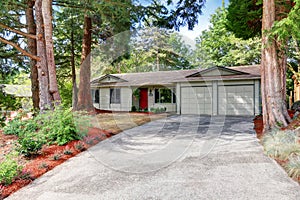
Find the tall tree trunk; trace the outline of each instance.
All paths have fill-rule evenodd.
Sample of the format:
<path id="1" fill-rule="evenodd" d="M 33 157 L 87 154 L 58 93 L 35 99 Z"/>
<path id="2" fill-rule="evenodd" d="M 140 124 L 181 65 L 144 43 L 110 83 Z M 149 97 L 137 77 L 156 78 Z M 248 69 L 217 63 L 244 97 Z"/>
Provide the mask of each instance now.
<path id="1" fill-rule="evenodd" d="M 39 95 L 40 99 L 39 106 L 41 111 L 43 111 L 52 108 L 52 100 L 49 91 L 49 76 L 47 64 L 46 53 L 46 49 L 44 37 L 44 28 L 42 13 L 42 1 L 44 0 L 35 0 L 35 4 L 36 26 L 36 31 L 37 53 L 37 57 L 38 55 L 39 59 L 37 62 L 38 75 L 39 85 Z"/>
<path id="2" fill-rule="evenodd" d="M 262 47 L 261 72 L 261 76 L 262 106 L 264 126 L 264 131 L 267 131 L 272 128 L 278 126 L 276 125 L 281 124 L 285 126 L 289 123 L 290 119 L 287 113 L 286 101 L 286 91 L 285 87 L 286 75 L 286 58 L 285 54 L 281 48 L 279 43 L 276 43 L 276 38 L 274 39 L 269 38 L 267 33 L 272 27 L 276 19 L 276 1 L 274 0 L 264 0 L 263 3 L 262 35 Z"/>
<path id="3" fill-rule="evenodd" d="M 71 62 L 72 78 L 72 106 L 75 111 L 76 109 L 76 108 L 78 100 L 78 94 L 76 80 L 76 74 L 75 57 L 75 47 L 74 32 L 72 28 L 71 33 Z"/>
<path id="4" fill-rule="evenodd" d="M 31 72 L 30 76 L 31 80 L 31 88 L 32 94 L 33 108 L 38 110 L 39 108 L 39 89 L 38 76 L 38 72 L 36 64 L 36 60 L 32 59 L 31 58 L 30 64 Z M 34 2 L 33 0 L 29 0 L 27 1 L 26 18 L 27 28 L 27 32 L 32 35 L 36 35 L 36 29 L 35 25 L 33 8 L 34 6 Z M 36 40 L 31 38 L 27 38 L 28 42 L 28 52 L 33 55 L 37 55 L 37 47 Z"/>
<path id="5" fill-rule="evenodd" d="M 42 11 L 44 26 L 44 32 L 46 48 L 46 54 L 48 67 L 49 79 L 49 91 L 52 96 L 52 97 L 55 102 L 55 104 L 60 104 L 61 102 L 61 98 L 59 92 L 57 83 L 56 70 L 54 56 L 54 50 L 53 41 L 52 34 L 53 36 L 52 17 L 52 0 L 43 0 L 42 5 Z"/>
<path id="6" fill-rule="evenodd" d="M 90 52 L 91 54 L 92 33 L 92 21 L 90 17 L 86 15 L 85 14 L 84 21 L 84 33 L 82 47 L 81 63 L 80 70 L 79 90 L 78 95 L 78 101 L 76 109 L 77 110 L 93 111 L 94 109 L 91 94 L 90 87 L 91 65 Z"/>

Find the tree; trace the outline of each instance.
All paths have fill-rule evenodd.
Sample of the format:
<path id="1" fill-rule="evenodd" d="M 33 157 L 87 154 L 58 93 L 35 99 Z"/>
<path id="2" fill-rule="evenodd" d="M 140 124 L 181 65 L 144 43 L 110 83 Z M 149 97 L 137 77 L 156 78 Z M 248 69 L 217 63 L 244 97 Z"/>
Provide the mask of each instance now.
<path id="1" fill-rule="evenodd" d="M 261 48 L 261 42 L 259 37 L 256 37 L 248 39 L 243 39 L 235 37 L 234 33 L 226 29 L 227 21 L 227 11 L 224 6 L 222 8 L 218 8 L 215 13 L 211 17 L 210 21 L 211 25 L 208 30 L 203 31 L 201 35 L 196 39 L 195 61 L 195 65 L 206 68 L 206 67 L 217 66 L 230 66 L 260 64 Z"/>
<path id="2" fill-rule="evenodd" d="M 285 52 L 283 50 L 286 46 L 287 37 L 284 42 L 277 39 L 278 35 L 276 33 L 275 37 L 270 37 L 270 34 L 268 33 L 272 28 L 274 26 L 275 20 L 279 21 L 285 18 L 290 9 L 291 2 L 281 2 L 273 0 L 264 0 L 263 4 L 262 35 L 262 43 L 263 47 L 262 52 L 261 75 L 262 91 L 262 103 L 264 126 L 264 130 L 266 131 L 275 126 L 279 123 L 282 123 L 285 127 L 290 122 L 290 118 L 288 114 L 285 100 L 286 94 L 286 72 L 287 60 Z"/>
<path id="3" fill-rule="evenodd" d="M 80 71 L 80 78 L 78 96 L 78 101 L 77 105 L 75 109 L 78 110 L 83 110 L 90 111 L 94 110 L 94 109 L 91 96 L 90 87 L 90 79 L 91 75 L 90 68 L 91 61 L 90 63 L 90 58 L 92 38 L 92 21 L 91 17 L 86 14 L 84 17 L 84 34 L 82 44 L 81 64 Z"/>
<path id="4" fill-rule="evenodd" d="M 49 76 L 49 90 L 51 97 L 52 95 L 53 100 L 56 104 L 60 104 L 61 100 L 60 95 L 58 89 L 56 74 L 55 62 L 54 57 L 54 50 L 53 41 L 52 34 L 53 36 L 52 17 L 52 0 L 43 0 L 42 3 L 42 11 L 44 31 L 45 44 L 46 52 L 46 57 Z"/>
<path id="5" fill-rule="evenodd" d="M 39 88 L 38 75 L 37 64 L 36 60 L 32 59 L 30 61 L 30 67 L 31 85 L 32 97 L 33 105 L 34 109 L 39 109 Z M 25 16 L 26 14 L 27 33 L 28 33 L 32 35 L 36 35 L 36 26 L 34 18 L 34 13 L 33 9 L 34 5 L 34 1 L 32 0 L 27 0 L 27 6 Z M 37 44 L 35 39 L 33 38 L 27 38 L 28 52 L 33 55 L 37 55 Z"/>
<path id="6" fill-rule="evenodd" d="M 279 125 L 286 126 L 290 121 L 290 117 L 288 116 L 286 104 L 286 72 L 287 58 L 285 52 L 282 50 L 286 48 L 288 37 L 281 40 L 278 39 L 278 33 L 272 34 L 272 28 L 276 22 L 286 18 L 290 10 L 293 5 L 293 1 L 263 0 L 262 21 L 261 27 L 262 41 L 261 72 L 261 82 L 262 104 L 262 109 L 264 125 L 264 131 L 267 131 Z M 236 15 L 236 20 L 232 17 L 230 23 L 233 24 L 231 27 L 235 33 L 241 37 L 248 37 L 260 33 L 252 30 L 257 30 L 257 26 L 259 27 L 260 23 L 252 23 L 255 22 L 259 22 L 260 18 L 259 16 L 261 5 L 257 4 L 258 1 L 243 0 L 242 4 L 239 0 L 239 3 L 240 8 L 245 8 L 241 14 L 238 14 L 235 9 L 230 10 L 230 7 L 234 7 L 236 0 L 230 0 L 229 11 L 232 16 Z M 238 26 L 235 21 L 241 21 L 248 26 Z M 247 9 L 249 14 L 257 13 L 250 19 L 246 13 Z M 251 34 L 245 34 L 250 29 Z M 234 24 L 236 24 L 234 28 Z"/>

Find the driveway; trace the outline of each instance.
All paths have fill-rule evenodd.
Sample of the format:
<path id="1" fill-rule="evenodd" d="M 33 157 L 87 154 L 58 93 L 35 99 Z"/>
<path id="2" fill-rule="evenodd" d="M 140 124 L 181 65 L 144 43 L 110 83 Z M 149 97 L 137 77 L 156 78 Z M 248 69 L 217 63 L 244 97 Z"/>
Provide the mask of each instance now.
<path id="1" fill-rule="evenodd" d="M 300 193 L 300 188 L 298 184 L 287 177 L 286 173 L 274 161 L 263 155 L 263 150 L 256 138 L 253 130 L 252 117 L 226 117 L 219 116 L 215 117 L 203 116 L 172 116 L 165 119 L 159 120 L 128 130 L 100 143 L 87 151 L 71 159 L 42 176 L 31 184 L 12 195 L 7 199 L 38 199 L 57 200 L 62 199 L 66 200 L 83 199 L 163 199 L 241 199 L 299 199 Z"/>

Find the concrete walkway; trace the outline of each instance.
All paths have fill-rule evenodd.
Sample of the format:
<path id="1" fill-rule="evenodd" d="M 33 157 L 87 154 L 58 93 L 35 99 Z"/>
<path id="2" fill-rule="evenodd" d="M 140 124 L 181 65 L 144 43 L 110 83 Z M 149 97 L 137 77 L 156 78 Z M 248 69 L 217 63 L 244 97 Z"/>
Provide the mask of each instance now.
<path id="1" fill-rule="evenodd" d="M 253 129 L 252 118 L 234 117 L 173 116 L 166 119 L 155 121 L 126 131 L 98 144 L 89 150 L 73 158 L 37 179 L 31 184 L 10 196 L 8 199 L 53 200 L 98 199 L 171 199 L 251 199 L 300 199 L 300 188 L 298 184 L 290 179 L 282 169 L 272 160 L 263 155 L 263 151 L 254 134 Z"/>

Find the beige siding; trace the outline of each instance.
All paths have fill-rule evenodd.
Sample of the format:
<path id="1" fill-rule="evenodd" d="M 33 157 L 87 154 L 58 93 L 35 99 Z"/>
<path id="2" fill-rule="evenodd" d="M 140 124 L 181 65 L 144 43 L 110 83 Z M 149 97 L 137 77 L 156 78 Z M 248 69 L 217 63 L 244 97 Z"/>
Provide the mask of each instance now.
<path id="1" fill-rule="evenodd" d="M 109 102 L 110 100 L 110 92 L 109 88 L 100 88 L 99 96 L 100 100 L 100 109 L 109 110 L 110 110 Z"/>
<path id="2" fill-rule="evenodd" d="M 151 107 L 156 108 L 166 108 L 166 112 L 176 112 L 176 104 L 170 103 L 156 103 Z"/>
<path id="3" fill-rule="evenodd" d="M 216 69 L 216 70 L 209 71 L 205 73 L 202 74 L 202 76 L 214 76 L 227 75 L 231 75 L 236 74 L 225 70 L 220 70 Z"/>
<path id="4" fill-rule="evenodd" d="M 133 89 L 125 87 L 127 88 L 121 88 L 121 98 L 120 111 L 130 111 L 132 106 L 132 90 Z"/>

